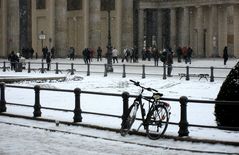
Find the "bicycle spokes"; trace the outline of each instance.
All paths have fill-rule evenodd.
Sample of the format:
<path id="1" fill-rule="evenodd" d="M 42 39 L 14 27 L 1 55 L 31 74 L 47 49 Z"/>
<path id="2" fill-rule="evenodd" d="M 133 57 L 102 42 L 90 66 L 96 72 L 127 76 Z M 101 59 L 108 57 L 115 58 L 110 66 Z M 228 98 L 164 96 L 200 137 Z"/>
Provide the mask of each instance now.
<path id="1" fill-rule="evenodd" d="M 147 130 L 147 134 L 150 139 L 158 139 L 163 135 L 166 130 L 168 123 L 168 113 L 165 107 L 163 106 L 158 106 L 158 107 L 150 112 L 148 116 Z"/>

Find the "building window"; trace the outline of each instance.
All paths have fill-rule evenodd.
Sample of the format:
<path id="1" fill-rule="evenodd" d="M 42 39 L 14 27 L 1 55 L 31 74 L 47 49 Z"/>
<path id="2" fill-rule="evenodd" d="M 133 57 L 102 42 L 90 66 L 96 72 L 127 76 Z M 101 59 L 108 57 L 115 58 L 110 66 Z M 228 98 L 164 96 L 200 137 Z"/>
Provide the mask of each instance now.
<path id="1" fill-rule="evenodd" d="M 115 0 L 101 0 L 101 11 L 115 10 Z"/>
<path id="2" fill-rule="evenodd" d="M 82 8 L 82 0 L 67 0 L 67 10 L 70 11 L 77 10 L 81 10 Z"/>
<path id="3" fill-rule="evenodd" d="M 36 0 L 36 9 L 46 9 L 46 0 Z"/>

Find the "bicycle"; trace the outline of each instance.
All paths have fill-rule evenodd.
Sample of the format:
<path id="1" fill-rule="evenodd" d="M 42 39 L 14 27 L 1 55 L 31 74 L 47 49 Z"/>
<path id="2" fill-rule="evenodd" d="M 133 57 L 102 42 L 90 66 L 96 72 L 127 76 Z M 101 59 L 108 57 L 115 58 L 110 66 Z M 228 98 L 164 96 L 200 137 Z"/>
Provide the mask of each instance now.
<path id="1" fill-rule="evenodd" d="M 123 121 L 121 125 L 120 134 L 123 136 L 127 135 L 136 119 L 136 115 L 139 107 L 140 107 L 141 111 L 142 122 L 138 128 L 137 132 L 138 131 L 142 125 L 143 125 L 147 135 L 150 139 L 155 140 L 156 140 L 163 136 L 168 126 L 169 119 L 170 115 L 170 110 L 171 108 L 169 104 L 160 100 L 160 99 L 163 95 L 156 90 L 152 88 L 147 88 L 140 85 L 140 83 L 132 80 L 129 80 L 136 86 L 140 87 L 141 89 L 140 93 L 139 94 L 135 99 L 133 102 L 133 104 L 129 107 L 127 116 Z M 149 104 L 149 108 L 146 116 L 144 105 L 144 104 L 141 100 L 147 101 Z M 153 93 L 153 95 L 149 97 L 148 96 L 144 96 L 142 95 L 144 91 L 145 90 L 149 91 Z"/>

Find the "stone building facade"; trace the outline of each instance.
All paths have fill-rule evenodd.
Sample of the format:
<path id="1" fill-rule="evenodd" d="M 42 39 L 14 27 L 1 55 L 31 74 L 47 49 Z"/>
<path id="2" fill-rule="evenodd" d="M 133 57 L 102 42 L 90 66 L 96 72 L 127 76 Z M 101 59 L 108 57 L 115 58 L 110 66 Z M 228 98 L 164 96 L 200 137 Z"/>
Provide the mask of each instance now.
<path id="1" fill-rule="evenodd" d="M 110 0 L 111 4 L 106 0 L 0 0 L 0 57 L 6 57 L 12 50 L 17 51 L 25 47 L 33 47 L 35 51 L 41 56 L 42 47 L 46 46 L 49 48 L 56 47 L 56 57 L 66 57 L 68 47 L 75 47 L 77 57 L 82 55 L 83 48 L 89 47 L 95 49 L 99 46 L 103 47 L 104 54 L 107 50 L 106 47 L 108 43 L 108 21 L 110 21 L 111 29 L 111 39 L 112 45 L 121 51 L 126 47 L 137 47 L 141 56 L 141 49 L 147 46 L 155 46 L 161 49 L 169 47 L 174 49 L 178 46 L 190 46 L 193 48 L 195 57 L 213 57 L 222 56 L 222 51 L 225 46 L 228 46 L 230 56 L 239 57 L 239 0 L 139 0 Z M 108 17 L 108 9 L 110 9 L 110 20 Z"/>

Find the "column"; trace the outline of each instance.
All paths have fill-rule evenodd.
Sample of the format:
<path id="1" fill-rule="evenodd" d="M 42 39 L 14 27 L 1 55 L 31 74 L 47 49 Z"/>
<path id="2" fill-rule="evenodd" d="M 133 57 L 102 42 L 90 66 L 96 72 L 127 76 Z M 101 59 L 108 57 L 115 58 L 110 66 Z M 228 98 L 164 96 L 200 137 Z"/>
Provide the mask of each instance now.
<path id="1" fill-rule="evenodd" d="M 239 41 L 239 19 L 238 21 L 239 17 L 239 5 L 234 5 L 234 10 L 233 8 L 234 12 L 234 47 L 233 56 L 238 57 L 239 55 L 239 43 L 238 45 Z"/>
<path id="2" fill-rule="evenodd" d="M 227 40 L 228 52 L 229 56 L 232 56 L 233 54 L 235 41 L 234 38 L 234 26 L 236 26 L 232 23 L 234 23 L 233 12 L 233 7 L 232 5 L 228 5 L 225 11 L 227 12 L 226 16 L 227 20 Z"/>
<path id="3" fill-rule="evenodd" d="M 116 1 L 116 6 L 115 4 L 116 10 L 116 28 L 117 26 L 116 33 L 116 47 L 120 53 L 123 49 L 122 48 L 122 0 L 116 0 L 115 3 Z"/>
<path id="4" fill-rule="evenodd" d="M 217 28 L 218 23 L 217 16 L 217 7 L 218 6 L 214 5 L 212 6 L 208 9 L 210 9 L 209 13 L 210 11 L 209 24 L 209 53 L 208 51 L 207 56 L 214 56 L 212 57 L 218 56 L 218 48 L 217 50 L 218 42 L 217 44 L 218 40 L 218 35 L 217 31 L 218 27 Z"/>
<path id="5" fill-rule="evenodd" d="M 7 51 L 15 50 L 15 53 L 19 48 L 19 42 L 20 36 L 19 38 L 20 31 L 20 27 L 19 8 L 19 1 L 13 0 L 7 0 L 7 31 L 8 29 L 7 34 L 8 47 Z"/>
<path id="6" fill-rule="evenodd" d="M 170 13 L 170 47 L 174 50 L 176 47 L 176 10 L 175 8 L 171 8 Z"/>
<path id="7" fill-rule="evenodd" d="M 49 11 L 50 9 L 50 14 L 49 21 L 50 19 L 49 24 L 50 22 L 49 26 L 50 24 L 49 31 L 49 51 L 54 45 L 55 47 L 55 18 L 56 20 L 55 15 L 55 0 L 50 0 Z"/>
<path id="8" fill-rule="evenodd" d="M 181 46 L 188 46 L 189 44 L 189 33 L 190 29 L 189 24 L 189 8 L 187 7 L 184 8 L 183 17 L 183 45 Z"/>
<path id="9" fill-rule="evenodd" d="M 218 12 L 218 51 L 220 56 L 222 57 L 222 52 L 224 48 L 227 44 L 227 10 L 226 12 L 227 8 L 225 5 L 221 5 L 220 7 L 219 5 Z"/>
<path id="10" fill-rule="evenodd" d="M 204 55 L 204 37 L 203 39 L 204 32 L 203 23 L 204 25 L 203 20 L 203 8 L 202 6 L 198 6 L 197 9 L 196 25 L 196 29 L 194 30 L 196 34 L 196 47 L 195 52 L 197 56 L 203 57 Z"/>
<path id="11" fill-rule="evenodd" d="M 84 14 L 83 12 L 84 16 L 83 18 L 84 24 L 84 45 L 85 49 L 87 47 L 89 47 L 89 0 L 83 0 L 83 10 Z"/>
<path id="12" fill-rule="evenodd" d="M 139 9 L 138 12 L 138 47 L 139 57 L 142 57 L 142 50 L 144 47 L 144 11 L 143 9 Z"/>
<path id="13" fill-rule="evenodd" d="M 7 52 L 7 47 L 8 49 L 7 44 L 7 13 L 6 15 L 7 11 L 7 0 L 2 0 L 1 3 L 2 1 L 1 7 L 2 13 L 1 11 L 2 18 L 2 22 L 1 20 L 2 26 L 2 51 L 1 56 L 7 57 L 8 53 Z"/>
<path id="14" fill-rule="evenodd" d="M 162 27 L 163 23 L 162 25 L 163 21 L 163 12 L 160 8 L 158 11 L 158 21 L 157 25 L 158 23 L 157 28 L 157 33 L 158 31 L 157 36 L 157 42 L 158 48 L 159 50 L 163 50 L 163 37 L 162 30 L 163 32 Z"/>
<path id="15" fill-rule="evenodd" d="M 66 52 L 67 44 L 66 46 L 67 30 L 67 20 L 66 11 L 67 1 L 63 0 L 57 0 L 57 3 L 55 3 L 56 7 L 55 11 L 56 11 L 55 16 L 56 21 L 55 26 L 56 30 L 55 39 L 55 43 L 57 50 L 56 48 L 57 54 L 57 56 L 64 57 L 66 56 Z"/>
<path id="16" fill-rule="evenodd" d="M 97 48 L 100 44 L 101 38 L 100 40 L 101 30 L 101 22 L 100 24 L 101 18 L 101 10 L 100 12 L 101 1 L 97 0 L 91 0 L 90 3 L 90 7 L 89 11 L 85 11 L 88 12 L 90 11 L 89 16 L 89 26 L 88 24 L 89 30 L 89 47 L 94 48 L 96 50 Z"/>
<path id="17" fill-rule="evenodd" d="M 124 40 L 123 38 L 122 43 L 123 47 L 133 47 L 133 0 L 122 0 L 123 2 L 123 11 L 124 9 L 123 18 L 125 20 L 122 20 L 122 36 L 124 36 Z"/>

